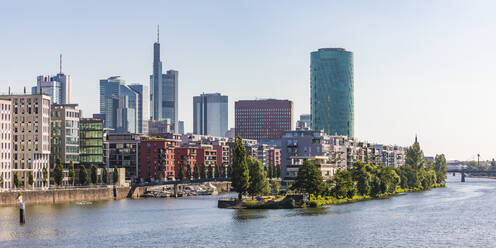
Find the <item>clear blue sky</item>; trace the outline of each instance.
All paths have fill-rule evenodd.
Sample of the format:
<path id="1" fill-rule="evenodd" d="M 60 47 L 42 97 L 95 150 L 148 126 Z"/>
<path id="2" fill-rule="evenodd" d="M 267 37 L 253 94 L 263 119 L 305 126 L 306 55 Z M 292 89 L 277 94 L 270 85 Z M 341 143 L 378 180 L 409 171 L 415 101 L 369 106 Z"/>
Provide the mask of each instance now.
<path id="1" fill-rule="evenodd" d="M 295 120 L 300 114 L 309 112 L 309 52 L 322 47 L 342 47 L 354 52 L 355 66 L 355 133 L 359 139 L 388 144 L 411 145 L 416 132 L 426 154 L 445 153 L 449 159 L 473 159 L 478 152 L 483 160 L 496 157 L 496 140 L 494 106 L 496 59 L 496 3 L 492 1 L 399 1 L 280 1 L 5 1 L 0 4 L 0 92 L 7 92 L 9 84 L 17 92 L 22 92 L 24 86 L 31 88 L 37 75 L 58 73 L 58 54 L 63 53 L 63 71 L 73 77 L 73 102 L 78 103 L 87 117 L 98 111 L 98 80 L 118 74 L 129 83 L 148 83 L 152 69 L 152 45 L 156 38 L 156 25 L 160 24 L 163 68 L 179 70 L 179 118 L 185 121 L 186 131 L 192 131 L 192 96 L 205 92 L 219 92 L 230 96 L 230 127 L 234 126 L 233 115 L 233 102 L 240 99 L 267 98 L 292 99 L 295 105 Z"/>

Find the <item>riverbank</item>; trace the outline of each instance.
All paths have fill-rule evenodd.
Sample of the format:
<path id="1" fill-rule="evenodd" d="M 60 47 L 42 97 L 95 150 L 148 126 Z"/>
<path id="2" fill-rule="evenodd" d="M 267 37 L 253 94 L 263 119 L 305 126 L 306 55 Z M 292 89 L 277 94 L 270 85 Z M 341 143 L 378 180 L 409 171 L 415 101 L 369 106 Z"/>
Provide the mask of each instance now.
<path id="1" fill-rule="evenodd" d="M 177 197 L 194 195 L 188 192 L 188 188 L 194 187 L 203 185 L 200 183 L 192 183 L 186 182 L 173 185 L 159 185 L 149 186 L 127 187 L 116 187 L 114 196 L 114 189 L 112 185 L 95 187 L 79 188 L 66 188 L 32 191 L 34 190 L 16 191 L 0 192 L 0 206 L 10 206 L 18 204 L 17 198 L 20 192 L 22 194 L 24 203 L 29 205 L 34 204 L 52 204 L 68 202 L 87 202 L 107 200 L 118 200 L 127 198 L 138 199 L 147 196 L 147 193 L 154 191 L 166 191 L 166 188 L 172 187 L 172 193 L 169 192 L 164 198 L 179 196 Z M 208 182 L 210 187 L 214 187 L 217 193 L 225 193 L 230 191 L 231 183 L 229 182 Z M 197 195 L 203 195 L 201 194 L 194 194 Z"/>
<path id="2" fill-rule="evenodd" d="M 279 196 L 271 198 L 264 198 L 260 201 L 246 198 L 241 202 L 234 200 L 219 199 L 219 208 L 253 209 L 281 209 L 304 208 L 308 207 L 313 208 L 324 206 L 347 204 L 364 201 L 386 199 L 408 193 L 428 191 L 427 190 L 417 189 L 404 189 L 398 188 L 393 194 L 383 194 L 375 197 L 369 196 L 356 195 L 351 198 L 344 198 L 338 199 L 331 196 L 316 196 L 310 195 L 307 197 L 295 195 Z M 445 184 L 434 184 L 430 190 L 436 188 L 445 187 Z"/>
<path id="3" fill-rule="evenodd" d="M 96 202 L 91 205 L 65 204 L 44 204 L 27 206 L 26 224 L 20 226 L 18 206 L 0 207 L 0 247 L 64 247 L 69 246 L 94 248 L 103 247 L 247 247 L 343 247 L 494 247 L 495 241 L 491 231 L 496 227 L 496 223 L 487 220 L 496 204 L 496 184 L 490 179 L 470 179 L 460 184 L 460 177 L 449 176 L 446 188 L 436 189 L 427 192 L 409 193 L 386 200 L 374 200 L 351 204 L 334 205 L 330 207 L 308 208 L 301 208 L 290 210 L 229 210 L 216 208 L 217 200 L 222 197 L 236 197 L 235 193 L 224 196 L 210 196 L 179 198 L 172 200 L 157 199 L 108 201 Z M 474 241 L 474 235 L 481 237 Z"/>
<path id="4" fill-rule="evenodd" d="M 127 198 L 130 188 L 128 187 L 115 187 L 115 197 L 114 194 L 114 190 L 112 186 L 108 187 L 82 188 L 52 189 L 40 191 L 22 191 L 0 192 L 0 206 L 10 206 L 18 204 L 17 198 L 20 192 L 22 194 L 24 203 L 29 205 L 32 204 L 52 204 L 68 202 L 89 201 L 95 201 Z"/>

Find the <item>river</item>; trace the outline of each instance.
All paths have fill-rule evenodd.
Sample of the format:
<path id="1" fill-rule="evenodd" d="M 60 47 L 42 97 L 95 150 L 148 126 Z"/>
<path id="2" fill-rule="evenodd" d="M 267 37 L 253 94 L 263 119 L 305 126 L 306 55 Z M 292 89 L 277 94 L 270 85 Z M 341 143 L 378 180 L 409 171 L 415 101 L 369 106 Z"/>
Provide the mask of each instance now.
<path id="1" fill-rule="evenodd" d="M 459 176 L 448 175 L 447 187 L 419 193 L 410 193 L 389 199 L 370 201 L 313 209 L 273 210 L 241 210 L 217 209 L 217 196 L 178 199 L 126 200 L 95 202 L 89 205 L 79 205 L 75 203 L 48 205 L 30 205 L 26 206 L 27 216 L 27 223 L 23 225 L 18 224 L 18 207 L 0 207 L 0 247 L 205 247 L 496 247 L 496 180 L 475 178 L 467 178 L 467 182 L 461 184 Z"/>

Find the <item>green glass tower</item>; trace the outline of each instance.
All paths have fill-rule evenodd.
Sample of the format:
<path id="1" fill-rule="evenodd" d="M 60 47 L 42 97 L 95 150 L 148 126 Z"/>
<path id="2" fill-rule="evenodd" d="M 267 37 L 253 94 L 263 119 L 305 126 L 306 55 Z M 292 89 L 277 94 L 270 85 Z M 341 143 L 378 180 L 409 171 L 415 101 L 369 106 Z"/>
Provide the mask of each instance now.
<path id="1" fill-rule="evenodd" d="M 312 128 L 315 130 L 322 130 L 331 135 L 342 135 L 354 137 L 354 98 L 353 59 L 353 53 L 342 48 L 322 48 L 317 51 L 311 52 L 310 80 L 311 84 L 311 108 Z"/>

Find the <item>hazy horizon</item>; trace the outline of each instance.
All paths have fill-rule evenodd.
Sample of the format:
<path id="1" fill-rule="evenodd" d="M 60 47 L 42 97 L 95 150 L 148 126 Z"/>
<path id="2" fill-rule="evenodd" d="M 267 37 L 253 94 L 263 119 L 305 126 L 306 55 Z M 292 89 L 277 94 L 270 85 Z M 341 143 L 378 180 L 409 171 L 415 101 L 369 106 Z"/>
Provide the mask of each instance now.
<path id="1" fill-rule="evenodd" d="M 234 127 L 234 101 L 261 98 L 288 99 L 294 101 L 294 121 L 298 120 L 300 114 L 310 113 L 310 82 L 309 78 L 310 52 L 323 47 L 342 47 L 354 53 L 355 124 L 355 136 L 361 140 L 386 144 L 411 145 L 416 133 L 426 156 L 444 153 L 448 159 L 471 160 L 481 153 L 481 160 L 496 158 L 496 152 L 491 146 L 491 141 L 496 139 L 496 134 L 490 124 L 496 122 L 496 117 L 489 112 L 492 94 L 496 89 L 494 84 L 496 36 L 493 31 L 496 26 L 495 3 L 491 1 L 446 1 L 312 1 L 303 3 L 295 1 L 219 1 L 214 2 L 194 1 L 155 1 L 145 2 L 123 1 L 88 1 L 82 2 L 48 1 L 6 2 L 0 10 L 0 30 L 3 35 L 0 44 L 0 67 L 3 73 L 0 82 L 0 93 L 6 93 L 10 85 L 15 93 L 21 93 L 25 86 L 30 93 L 38 75 L 59 73 L 59 54 L 63 53 L 63 72 L 72 76 L 72 103 L 78 103 L 86 117 L 98 112 L 99 80 L 118 75 L 128 83 L 139 83 L 149 85 L 149 76 L 152 72 L 152 60 L 153 44 L 156 40 L 156 24 L 160 25 L 161 56 L 164 70 L 179 70 L 179 119 L 185 121 L 185 132 L 192 132 L 192 97 L 204 93 L 218 92 L 229 97 L 229 127 Z"/>

